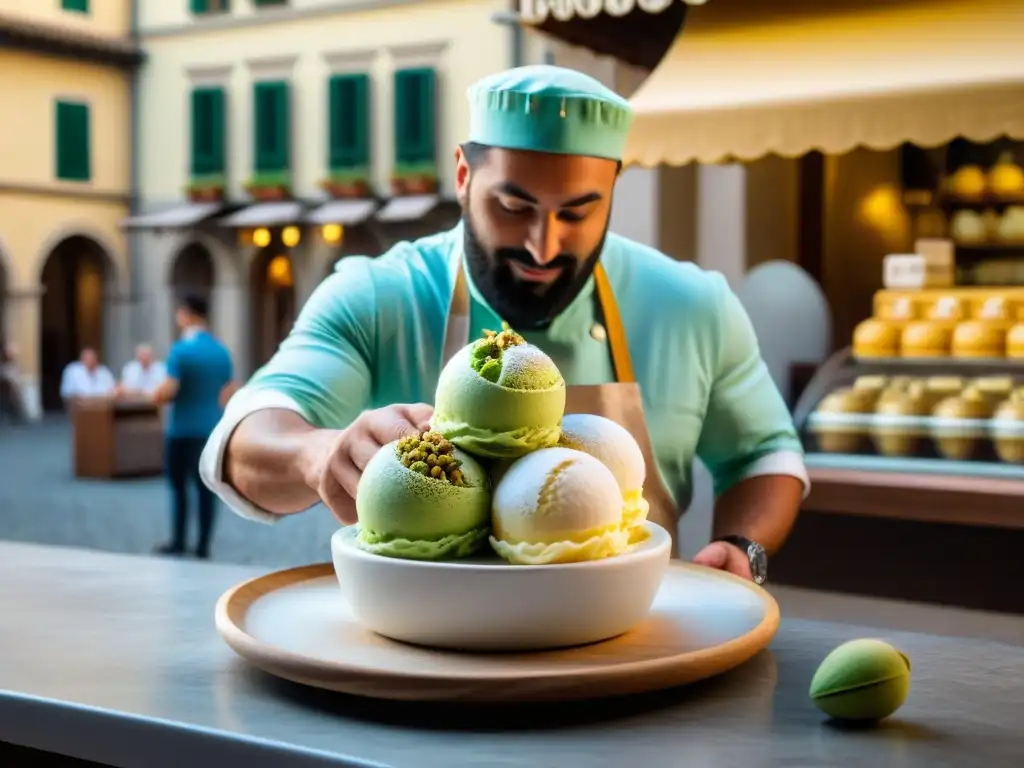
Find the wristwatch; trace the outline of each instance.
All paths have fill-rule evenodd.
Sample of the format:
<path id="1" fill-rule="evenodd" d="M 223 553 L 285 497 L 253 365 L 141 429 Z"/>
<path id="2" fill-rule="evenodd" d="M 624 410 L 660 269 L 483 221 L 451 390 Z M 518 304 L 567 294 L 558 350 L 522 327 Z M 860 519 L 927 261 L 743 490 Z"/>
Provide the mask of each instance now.
<path id="1" fill-rule="evenodd" d="M 721 541 L 737 547 L 746 554 L 749 560 L 753 582 L 760 585 L 766 581 L 768 560 L 766 551 L 763 546 L 747 538 L 736 535 L 727 535 L 714 540 Z"/>

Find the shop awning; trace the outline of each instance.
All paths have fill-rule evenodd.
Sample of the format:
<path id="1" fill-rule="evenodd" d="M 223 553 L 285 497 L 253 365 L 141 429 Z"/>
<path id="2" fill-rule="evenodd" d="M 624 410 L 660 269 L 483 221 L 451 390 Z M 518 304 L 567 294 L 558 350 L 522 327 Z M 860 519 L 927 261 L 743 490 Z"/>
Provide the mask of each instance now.
<path id="1" fill-rule="evenodd" d="M 191 227 L 219 212 L 224 206 L 220 203 L 192 203 L 157 212 L 131 217 L 121 221 L 120 226 L 125 229 L 179 229 Z"/>
<path id="2" fill-rule="evenodd" d="M 254 204 L 223 218 L 220 223 L 224 226 L 241 228 L 256 227 L 274 227 L 297 223 L 301 220 L 304 207 L 302 203 L 295 201 L 280 201 Z"/>
<path id="3" fill-rule="evenodd" d="M 686 27 L 662 62 L 631 99 L 637 115 L 627 144 L 625 162 L 647 166 L 754 159 L 772 153 L 792 157 L 814 149 L 839 154 L 860 146 L 885 150 L 906 142 L 935 147 L 960 136 L 982 143 L 1003 135 L 1024 139 L 1024 3 L 1020 0 L 885 0 L 821 3 L 816 0 L 781 0 L 755 4 L 761 13 L 737 13 L 739 3 L 733 0 L 691 9 Z"/>
<path id="4" fill-rule="evenodd" d="M 332 200 L 307 213 L 305 218 L 306 222 L 319 225 L 330 224 L 339 224 L 345 226 L 355 225 L 363 222 L 371 216 L 377 207 L 377 201 L 370 199 L 355 199 L 353 200 Z"/>
<path id="5" fill-rule="evenodd" d="M 415 195 L 394 198 L 387 202 L 381 210 L 376 215 L 377 221 L 388 222 L 400 222 L 411 221 L 421 218 L 433 210 L 439 204 L 439 197 L 435 195 Z"/>

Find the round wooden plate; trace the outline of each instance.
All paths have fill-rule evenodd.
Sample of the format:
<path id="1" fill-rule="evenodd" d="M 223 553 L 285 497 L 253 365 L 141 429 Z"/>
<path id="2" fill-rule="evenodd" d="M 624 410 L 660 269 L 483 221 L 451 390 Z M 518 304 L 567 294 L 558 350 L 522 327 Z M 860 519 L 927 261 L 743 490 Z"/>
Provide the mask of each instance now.
<path id="1" fill-rule="evenodd" d="M 647 621 L 624 635 L 605 642 L 565 650 L 509 654 L 475 654 L 436 650 L 392 641 L 360 627 L 341 595 L 331 563 L 280 571 L 245 582 L 224 593 L 216 607 L 216 628 L 232 649 L 255 666 L 280 678 L 320 688 L 382 699 L 492 702 L 569 700 L 633 694 L 682 685 L 720 674 L 747 661 L 771 641 L 781 619 L 776 601 L 760 587 L 732 575 L 689 564 L 673 563 L 668 569 Z"/>

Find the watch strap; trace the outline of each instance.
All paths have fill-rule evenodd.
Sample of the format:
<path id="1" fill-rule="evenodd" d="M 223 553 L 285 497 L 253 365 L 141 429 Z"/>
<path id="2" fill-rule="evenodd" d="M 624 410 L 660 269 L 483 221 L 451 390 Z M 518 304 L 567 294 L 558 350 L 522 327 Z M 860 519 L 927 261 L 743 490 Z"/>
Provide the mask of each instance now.
<path id="1" fill-rule="evenodd" d="M 733 545 L 742 551 L 749 559 L 755 583 L 763 584 L 766 578 L 767 564 L 767 555 L 763 547 L 757 543 L 745 537 L 737 535 L 727 535 L 713 539 L 719 541 Z"/>

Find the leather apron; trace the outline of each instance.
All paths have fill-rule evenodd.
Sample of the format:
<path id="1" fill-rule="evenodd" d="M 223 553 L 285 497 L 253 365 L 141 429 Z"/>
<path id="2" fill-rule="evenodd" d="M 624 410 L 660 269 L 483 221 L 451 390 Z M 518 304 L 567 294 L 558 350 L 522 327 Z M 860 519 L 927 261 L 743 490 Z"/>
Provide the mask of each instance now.
<path id="1" fill-rule="evenodd" d="M 631 433 L 641 449 L 646 465 L 646 477 L 642 494 L 649 505 L 648 519 L 666 529 L 671 534 L 673 558 L 677 552 L 677 507 L 662 480 L 653 455 L 652 445 L 645 421 L 640 390 L 635 380 L 626 334 L 608 278 L 602 264 L 598 262 L 594 271 L 595 288 L 602 315 L 616 379 L 615 383 L 596 385 L 567 385 L 565 413 L 580 413 L 600 415 L 618 423 Z M 471 300 L 463 267 L 462 250 L 459 246 L 456 261 L 457 266 L 444 337 L 442 367 L 469 341 Z"/>

